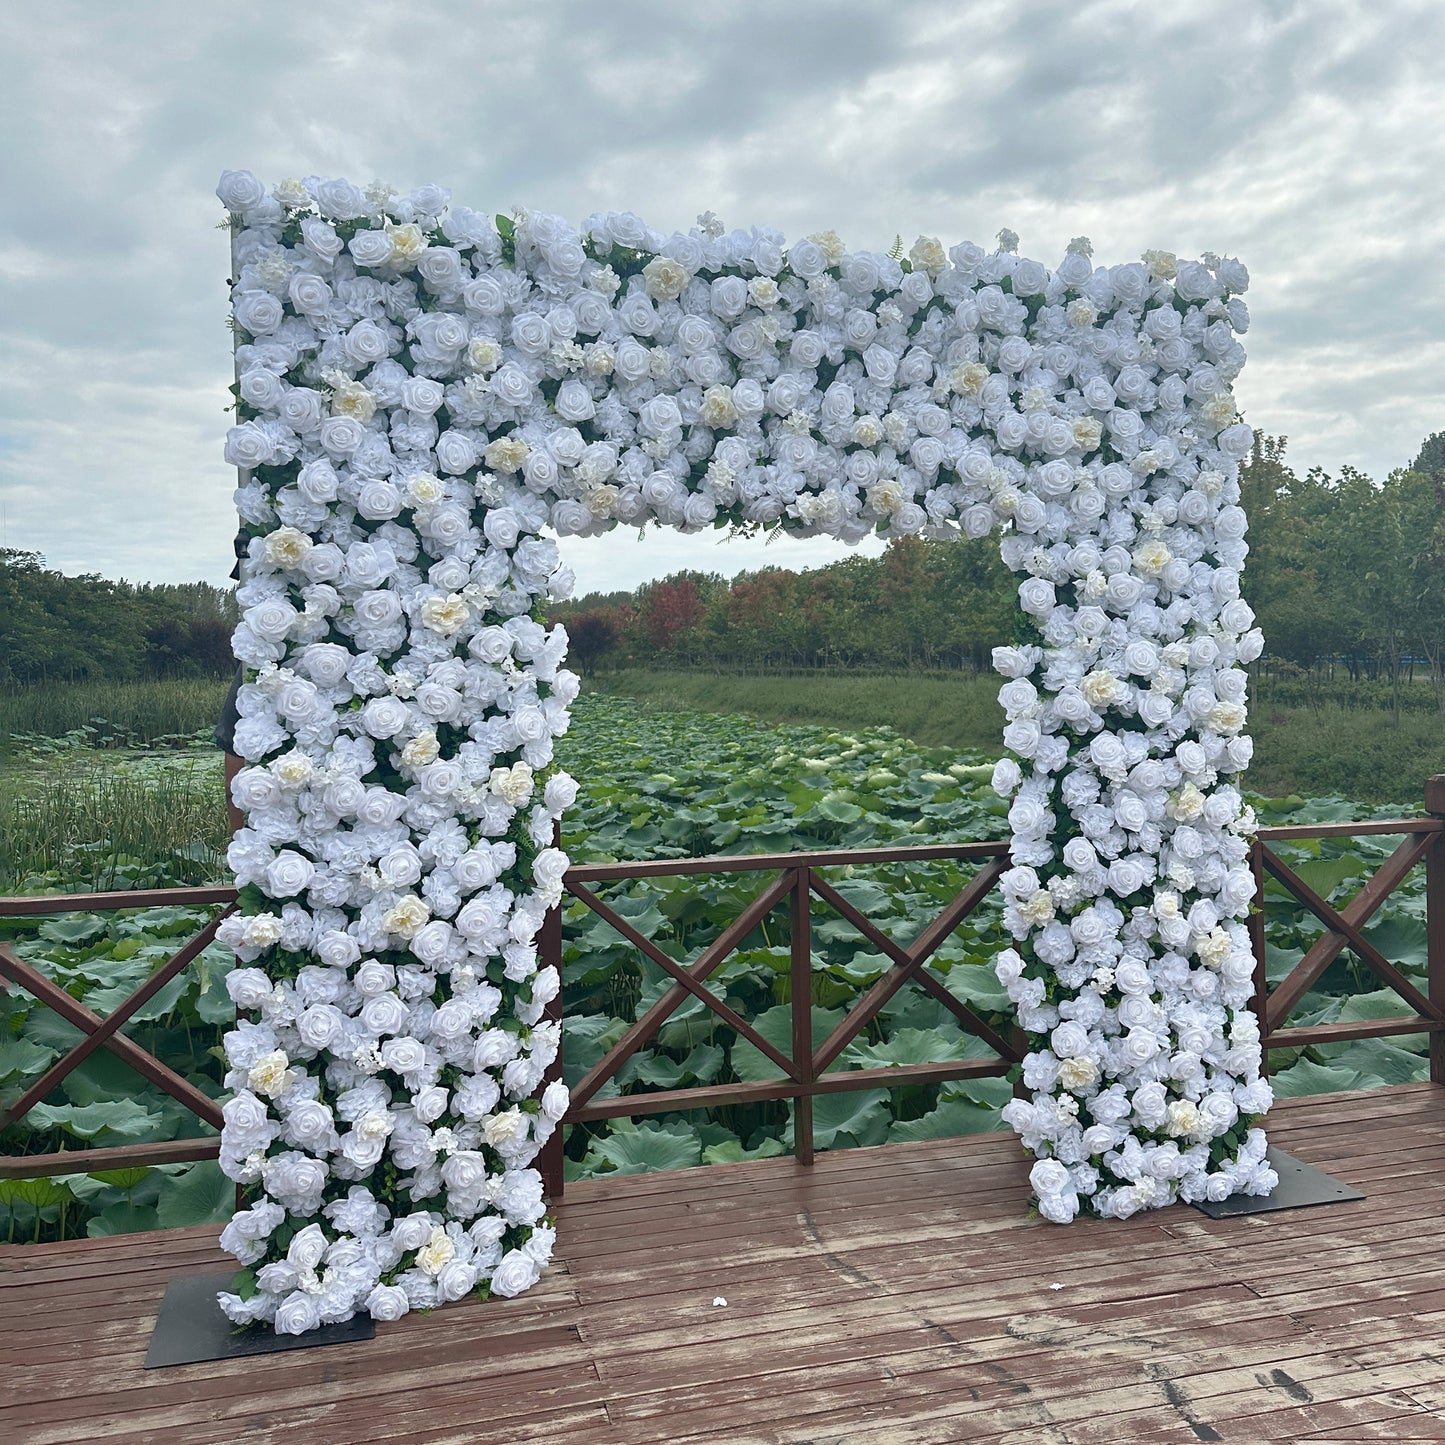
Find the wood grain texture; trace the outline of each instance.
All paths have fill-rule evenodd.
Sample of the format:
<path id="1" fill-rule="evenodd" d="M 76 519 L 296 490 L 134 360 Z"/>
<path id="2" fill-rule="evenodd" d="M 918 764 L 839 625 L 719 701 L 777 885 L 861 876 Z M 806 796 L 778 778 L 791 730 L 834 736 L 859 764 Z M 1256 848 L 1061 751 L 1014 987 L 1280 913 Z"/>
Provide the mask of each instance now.
<path id="1" fill-rule="evenodd" d="M 1186 1207 L 1060 1229 L 1026 1216 L 1026 1164 L 1013 1136 L 996 1135 L 821 1154 L 812 1168 L 782 1159 L 573 1184 L 560 1208 L 559 1260 L 540 1285 L 522 1299 L 456 1306 L 379 1327 L 373 1342 L 147 1372 L 140 1368 L 167 1279 L 226 1267 L 210 1228 L 0 1249 L 0 1438 L 8 1445 L 275 1442 L 411 1445 L 648 1445 L 947 1445 L 963 1441 L 1084 1445 L 1445 1440 L 1445 1262 L 1428 1246 L 1445 1211 L 1445 1088 L 1412 1086 L 1281 1102 L 1269 1120 L 1273 1143 L 1367 1191 L 1363 1202 L 1214 1221 Z"/>

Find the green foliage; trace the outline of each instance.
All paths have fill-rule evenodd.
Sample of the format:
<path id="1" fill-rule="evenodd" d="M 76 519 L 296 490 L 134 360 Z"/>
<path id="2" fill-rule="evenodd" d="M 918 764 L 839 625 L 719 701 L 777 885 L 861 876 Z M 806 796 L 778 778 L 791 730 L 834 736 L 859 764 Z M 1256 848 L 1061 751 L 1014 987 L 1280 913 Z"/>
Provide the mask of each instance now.
<path id="1" fill-rule="evenodd" d="M 117 753 L 74 748 L 55 753 L 26 752 L 7 776 L 0 776 L 0 890 L 77 887 L 90 890 L 207 882 L 225 879 L 224 850 L 229 837 L 219 756 L 212 747 L 181 752 Z M 75 918 L 45 923 L 43 937 L 66 942 L 65 931 L 98 928 L 93 919 Z"/>
<path id="2" fill-rule="evenodd" d="M 0 689 L 0 756 L 20 750 L 50 754 L 71 754 L 83 749 L 188 748 L 198 742 L 208 747 L 230 681 L 216 678 L 180 678 L 130 682 L 118 681 L 51 683 Z"/>
<path id="3" fill-rule="evenodd" d="M 0 548 L 0 686 L 50 681 L 175 676 L 226 676 L 233 670 L 229 638 L 237 618 L 232 594 L 204 583 L 163 586 L 108 581 L 93 574 L 71 577 L 46 569 L 40 554 Z"/>
<path id="4" fill-rule="evenodd" d="M 0 933 L 20 956 L 98 1014 L 107 1015 L 208 920 L 211 910 L 204 908 L 155 908 L 0 920 Z M 228 1217 L 234 1206 L 234 1188 L 213 1163 L 68 1176 L 60 1182 L 64 1197 L 48 1195 L 37 1204 L 32 1192 L 0 1185 L 0 1240 L 56 1238 L 210 1221 Z M 172 1140 L 211 1132 L 186 1109 L 109 1052 L 101 1049 L 69 1072 L 46 1098 L 0 1135 L 0 1150 L 10 1155 L 75 1150 L 81 1168 L 86 1148 Z M 195 963 L 133 1014 L 125 1035 L 213 1097 L 221 1093 L 220 1035 L 235 1016 L 223 983 L 235 959 L 227 948 L 212 943 Z M 0 1108 L 12 1104 L 34 1078 L 81 1038 L 80 1032 L 21 990 L 0 994 Z"/>

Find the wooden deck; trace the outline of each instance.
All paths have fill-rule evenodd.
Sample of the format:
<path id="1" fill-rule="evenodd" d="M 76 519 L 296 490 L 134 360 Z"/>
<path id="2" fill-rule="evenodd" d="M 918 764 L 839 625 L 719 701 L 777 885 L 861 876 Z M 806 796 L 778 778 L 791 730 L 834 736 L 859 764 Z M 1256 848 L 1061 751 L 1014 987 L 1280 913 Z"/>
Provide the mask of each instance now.
<path id="1" fill-rule="evenodd" d="M 372 1342 L 147 1372 L 141 1366 L 167 1277 L 226 1267 L 209 1229 L 0 1250 L 0 1439 L 11 1445 L 88 1441 L 211 1445 L 244 1442 L 622 1445 L 693 1440 L 744 1445 L 937 1445 L 958 1441 L 1146 1443 L 1445 1439 L 1445 1090 L 1422 1085 L 1281 1103 L 1270 1121 L 1273 1142 L 1368 1192 L 1366 1201 L 1215 1222 L 1184 1206 L 1118 1223 L 1091 1221 L 1063 1229 L 1024 1218 L 1025 1166 L 1011 1134 L 821 1155 L 812 1170 L 779 1160 L 572 1185 L 563 1208 L 559 1262 L 535 1291 L 519 1300 L 460 1306 L 380 1327 Z"/>

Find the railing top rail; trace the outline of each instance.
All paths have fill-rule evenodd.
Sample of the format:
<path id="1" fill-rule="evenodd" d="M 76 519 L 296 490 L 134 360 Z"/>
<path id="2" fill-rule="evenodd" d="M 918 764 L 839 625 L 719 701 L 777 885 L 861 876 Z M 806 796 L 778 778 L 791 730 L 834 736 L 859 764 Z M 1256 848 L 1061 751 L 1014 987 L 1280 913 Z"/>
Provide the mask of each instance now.
<path id="1" fill-rule="evenodd" d="M 236 902 L 238 890 L 234 885 L 206 885 L 202 886 L 71 894 L 53 894 L 0 897 L 0 917 L 39 916 L 76 911 L 90 912 L 157 907 L 170 905 L 191 906 Z"/>
<path id="2" fill-rule="evenodd" d="M 1008 855 L 1008 840 L 978 842 L 767 853 L 607 862 L 575 865 L 567 871 L 566 882 L 586 883 L 631 878 L 777 870 L 805 867 L 815 868 L 867 863 L 921 861 L 940 859 L 984 860 Z"/>
<path id="3" fill-rule="evenodd" d="M 1001 840 L 672 858 L 574 864 L 567 872 L 567 881 L 587 883 L 639 878 L 764 871 L 803 867 L 817 868 L 858 864 L 942 860 L 979 861 L 1006 856 L 1009 842 Z M 74 911 L 94 912 L 173 905 L 193 906 L 234 902 L 238 893 L 234 885 L 214 885 L 85 893 L 0 896 L 0 917 L 42 916 Z M 1445 832 L 1445 817 L 1429 815 L 1409 818 L 1352 822 L 1264 826 L 1255 834 L 1261 842 L 1322 838 Z"/>
<path id="4" fill-rule="evenodd" d="M 1378 835 L 1399 835 L 1409 833 L 1440 832 L 1445 829 L 1445 818 L 1437 816 L 1423 816 L 1414 818 L 1352 822 L 1262 826 L 1258 829 L 1256 835 L 1261 841 Z"/>

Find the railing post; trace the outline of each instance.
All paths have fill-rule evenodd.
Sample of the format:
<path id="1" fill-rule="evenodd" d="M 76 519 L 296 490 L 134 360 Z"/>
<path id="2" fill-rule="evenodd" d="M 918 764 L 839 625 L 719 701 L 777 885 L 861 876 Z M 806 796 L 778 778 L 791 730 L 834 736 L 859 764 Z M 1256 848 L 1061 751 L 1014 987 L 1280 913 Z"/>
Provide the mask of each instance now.
<path id="1" fill-rule="evenodd" d="M 543 967 L 550 965 L 556 968 L 559 980 L 558 994 L 544 1007 L 543 1018 L 559 1025 L 558 1047 L 555 1059 L 545 1072 L 542 1087 L 564 1079 L 564 1064 L 563 999 L 560 985 L 563 969 L 562 922 L 562 902 L 545 915 L 538 937 L 539 961 Z M 539 1152 L 537 1164 L 542 1177 L 544 1196 L 554 1204 L 562 1199 L 564 1190 L 564 1149 L 567 1124 L 565 1116 L 558 1124 Z M 560 823 L 554 827 L 554 846 L 560 847 Z"/>
<path id="2" fill-rule="evenodd" d="M 794 1154 L 800 1164 L 813 1164 L 813 1046 L 811 1013 L 812 989 L 810 906 L 810 870 L 806 865 L 794 869 L 789 905 L 791 962 L 790 976 L 792 1035 L 792 1055 L 803 1091 L 794 1102 Z"/>
<path id="3" fill-rule="evenodd" d="M 1267 1077 L 1269 1070 L 1269 997 L 1265 921 L 1265 882 L 1263 862 L 1263 844 L 1256 838 L 1251 844 L 1249 858 L 1254 884 L 1254 895 L 1247 923 L 1254 959 L 1254 979 L 1253 1008 L 1257 1018 L 1261 1048 L 1260 1075 Z"/>
<path id="4" fill-rule="evenodd" d="M 1426 855 L 1426 894 L 1428 998 L 1437 1009 L 1445 1010 L 1445 828 L 1434 836 Z M 1445 775 L 1436 775 L 1425 779 L 1425 809 L 1430 815 L 1445 822 Z M 1430 1079 L 1435 1085 L 1445 1084 L 1445 1031 L 1435 1029 L 1430 1032 Z"/>

